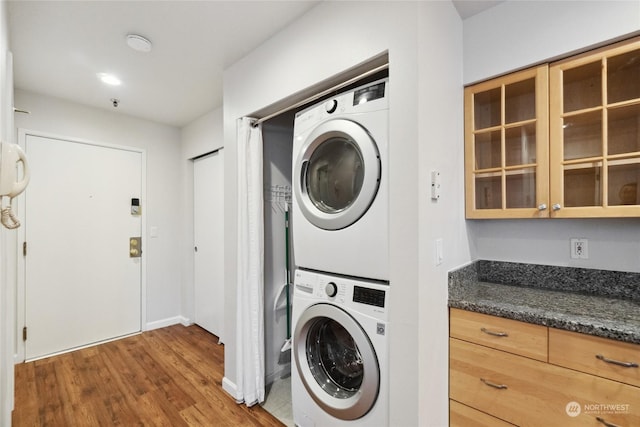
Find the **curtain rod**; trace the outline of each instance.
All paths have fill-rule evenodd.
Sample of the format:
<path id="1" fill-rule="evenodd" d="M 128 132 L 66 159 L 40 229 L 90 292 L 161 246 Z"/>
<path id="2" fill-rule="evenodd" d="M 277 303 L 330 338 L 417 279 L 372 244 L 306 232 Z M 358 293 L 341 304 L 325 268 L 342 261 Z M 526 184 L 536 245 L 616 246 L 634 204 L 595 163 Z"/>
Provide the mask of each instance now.
<path id="1" fill-rule="evenodd" d="M 253 124 L 254 127 L 265 121 L 296 108 L 316 100 L 324 96 L 358 81 L 383 70 L 388 69 L 389 65 L 390 64 L 386 63 L 377 67 L 367 71 L 348 80 L 318 93 L 277 111 L 264 117 L 257 119 Z"/>

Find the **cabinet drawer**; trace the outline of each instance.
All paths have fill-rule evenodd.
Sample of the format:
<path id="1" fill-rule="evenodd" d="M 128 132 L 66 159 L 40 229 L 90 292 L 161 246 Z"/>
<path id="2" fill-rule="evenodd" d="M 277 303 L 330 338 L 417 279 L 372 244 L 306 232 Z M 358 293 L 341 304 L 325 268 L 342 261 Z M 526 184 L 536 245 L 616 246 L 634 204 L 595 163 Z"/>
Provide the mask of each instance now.
<path id="1" fill-rule="evenodd" d="M 450 400 L 450 427 L 514 427 L 514 425 L 467 406 L 453 400 Z"/>
<path id="2" fill-rule="evenodd" d="M 542 361 L 547 361 L 547 327 L 527 323 L 469 311 L 452 308 L 450 312 L 450 336 L 456 338 L 487 346 Z"/>
<path id="3" fill-rule="evenodd" d="M 551 328 L 549 328 L 549 362 L 558 365 L 604 377 L 640 387 L 640 345 L 628 343 L 572 332 Z"/>
<path id="4" fill-rule="evenodd" d="M 609 423 L 621 426 L 640 426 L 640 392 L 636 387 L 534 360 L 451 338 L 450 343 L 450 398 L 478 410 L 520 426 L 599 426 L 598 417 Z"/>

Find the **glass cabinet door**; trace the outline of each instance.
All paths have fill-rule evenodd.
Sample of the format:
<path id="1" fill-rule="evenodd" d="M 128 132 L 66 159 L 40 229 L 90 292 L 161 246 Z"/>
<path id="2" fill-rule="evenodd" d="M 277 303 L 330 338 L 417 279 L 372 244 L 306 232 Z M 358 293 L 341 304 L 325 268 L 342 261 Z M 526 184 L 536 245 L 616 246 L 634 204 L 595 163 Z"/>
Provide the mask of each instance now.
<path id="1" fill-rule="evenodd" d="M 546 205 L 548 198 L 548 126 L 548 105 L 547 66 L 542 66 L 465 88 L 465 128 L 466 218 L 497 218 L 502 217 L 523 218 L 548 216 Z"/>
<path id="2" fill-rule="evenodd" d="M 640 179 L 640 39 L 633 41 L 623 43 L 552 64 L 550 68 L 550 170 L 552 217 L 640 216 L 640 194 L 638 186 Z"/>

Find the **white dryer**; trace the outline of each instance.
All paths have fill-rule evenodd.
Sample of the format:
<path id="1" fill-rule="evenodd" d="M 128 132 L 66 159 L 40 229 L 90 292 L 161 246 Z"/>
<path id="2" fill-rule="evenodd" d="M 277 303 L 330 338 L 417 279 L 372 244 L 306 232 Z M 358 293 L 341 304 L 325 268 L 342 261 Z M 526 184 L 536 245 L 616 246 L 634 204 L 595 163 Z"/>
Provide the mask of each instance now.
<path id="1" fill-rule="evenodd" d="M 294 422 L 298 427 L 367 426 L 385 427 L 389 424 L 388 302 L 389 286 L 386 282 L 368 281 L 324 274 L 298 269 L 294 278 L 293 315 L 294 329 L 292 345 L 294 364 L 292 368 L 292 402 Z"/>
<path id="2" fill-rule="evenodd" d="M 389 280 L 388 185 L 388 79 L 382 79 L 347 92 L 297 113 L 294 124 L 292 184 L 294 194 L 292 223 L 294 256 L 298 267 L 338 274 L 381 280 Z"/>

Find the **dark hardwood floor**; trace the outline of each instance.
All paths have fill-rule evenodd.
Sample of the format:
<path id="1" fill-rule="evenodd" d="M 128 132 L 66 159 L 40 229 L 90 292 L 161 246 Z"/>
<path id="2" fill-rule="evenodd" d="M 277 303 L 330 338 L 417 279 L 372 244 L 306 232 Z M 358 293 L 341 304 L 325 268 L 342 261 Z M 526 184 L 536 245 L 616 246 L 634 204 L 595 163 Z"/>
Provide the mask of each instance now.
<path id="1" fill-rule="evenodd" d="M 223 346 L 216 343 L 218 339 L 198 326 L 175 325 L 77 351 L 32 362 L 16 365 L 15 408 L 13 415 L 13 426 L 189 426 L 284 426 L 279 421 L 257 404 L 250 408 L 235 403 L 234 399 L 222 389 L 223 367 Z"/>

